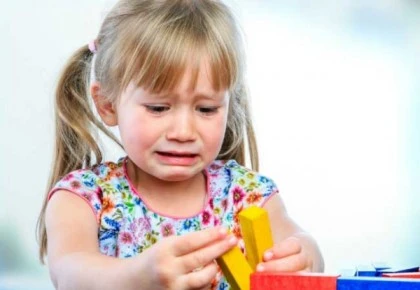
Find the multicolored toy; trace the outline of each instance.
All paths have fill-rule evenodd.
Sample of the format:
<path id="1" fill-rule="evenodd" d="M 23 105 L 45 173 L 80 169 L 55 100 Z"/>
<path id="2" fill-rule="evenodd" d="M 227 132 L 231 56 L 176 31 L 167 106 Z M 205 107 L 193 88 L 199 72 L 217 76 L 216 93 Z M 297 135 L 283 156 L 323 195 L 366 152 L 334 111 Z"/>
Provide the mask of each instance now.
<path id="1" fill-rule="evenodd" d="M 420 290 L 420 273 L 419 267 L 407 267 L 393 268 L 383 264 L 375 264 L 356 267 L 353 275 L 332 275 L 321 273 L 277 273 L 255 272 L 257 264 L 262 261 L 264 251 L 272 247 L 273 243 L 268 214 L 264 209 L 253 206 L 241 211 L 238 216 L 245 245 L 246 258 L 237 246 L 216 260 L 217 261 L 232 289 L 237 290 L 342 290 L 360 290 L 364 289 L 375 290 Z"/>

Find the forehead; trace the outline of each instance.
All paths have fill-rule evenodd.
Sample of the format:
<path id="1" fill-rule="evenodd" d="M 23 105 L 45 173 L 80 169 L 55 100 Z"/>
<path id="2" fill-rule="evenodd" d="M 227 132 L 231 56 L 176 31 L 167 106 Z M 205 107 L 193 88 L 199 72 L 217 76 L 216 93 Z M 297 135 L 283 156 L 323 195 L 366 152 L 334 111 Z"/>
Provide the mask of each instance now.
<path id="1" fill-rule="evenodd" d="M 139 92 L 140 91 L 150 96 L 161 97 L 188 95 L 200 96 L 207 98 L 213 98 L 226 95 L 229 88 L 227 83 L 222 83 L 219 81 L 216 85 L 215 80 L 215 73 L 214 68 L 207 57 L 202 57 L 199 62 L 195 63 L 193 62 L 189 63 L 183 68 L 173 71 L 177 75 L 169 75 L 162 80 L 167 82 L 166 85 L 155 88 L 149 84 L 144 84 L 135 81 L 135 79 L 130 82 L 127 87 L 127 92 L 135 90 Z"/>
<path id="2" fill-rule="evenodd" d="M 214 74 L 212 71 L 212 68 L 207 58 L 202 58 L 198 65 L 187 65 L 178 81 L 175 85 L 173 89 L 187 92 L 198 91 L 211 92 L 215 92 L 222 91 L 226 89 L 226 84 L 220 85 L 221 84 L 215 85 Z"/>
<path id="3" fill-rule="evenodd" d="M 150 75 L 142 75 L 142 77 L 135 77 L 131 80 L 136 84 L 137 87 L 142 87 L 147 91 L 154 94 L 158 94 L 177 91 L 180 92 L 203 92 L 212 93 L 223 92 L 229 89 L 232 85 L 232 77 L 221 78 L 222 74 L 221 71 L 228 71 L 230 70 L 222 65 L 224 64 L 211 61 L 209 57 L 205 55 L 197 55 L 191 57 L 190 60 L 180 63 L 166 65 L 162 68 L 146 72 Z"/>

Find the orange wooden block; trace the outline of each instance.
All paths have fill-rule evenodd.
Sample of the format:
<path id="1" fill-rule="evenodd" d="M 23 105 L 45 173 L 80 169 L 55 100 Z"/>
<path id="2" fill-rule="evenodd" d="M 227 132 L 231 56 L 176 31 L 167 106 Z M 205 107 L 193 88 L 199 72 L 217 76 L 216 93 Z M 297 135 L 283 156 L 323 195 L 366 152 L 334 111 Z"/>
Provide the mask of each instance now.
<path id="1" fill-rule="evenodd" d="M 282 289 L 287 290 L 336 290 L 337 284 L 337 279 L 339 275 L 331 275 L 320 273 L 278 273 L 260 272 L 256 272 L 251 275 L 251 290 L 278 290 Z"/>

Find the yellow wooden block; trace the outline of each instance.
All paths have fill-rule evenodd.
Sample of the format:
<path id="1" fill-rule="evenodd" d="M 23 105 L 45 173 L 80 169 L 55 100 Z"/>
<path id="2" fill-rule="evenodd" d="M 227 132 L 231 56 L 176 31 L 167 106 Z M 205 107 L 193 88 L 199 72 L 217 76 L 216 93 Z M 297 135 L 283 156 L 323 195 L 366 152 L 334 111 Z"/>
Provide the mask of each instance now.
<path id="1" fill-rule="evenodd" d="M 254 272 L 258 263 L 262 262 L 263 253 L 267 250 L 273 246 L 273 242 L 269 219 L 267 211 L 263 209 L 256 206 L 252 206 L 245 209 L 240 212 L 238 217 L 240 222 L 241 230 L 245 245 L 246 253 L 249 264 Z"/>
<path id="2" fill-rule="evenodd" d="M 216 259 L 217 262 L 231 287 L 232 290 L 250 290 L 250 277 L 252 270 L 246 259 L 241 251 L 238 247 L 235 247 L 220 257 Z"/>

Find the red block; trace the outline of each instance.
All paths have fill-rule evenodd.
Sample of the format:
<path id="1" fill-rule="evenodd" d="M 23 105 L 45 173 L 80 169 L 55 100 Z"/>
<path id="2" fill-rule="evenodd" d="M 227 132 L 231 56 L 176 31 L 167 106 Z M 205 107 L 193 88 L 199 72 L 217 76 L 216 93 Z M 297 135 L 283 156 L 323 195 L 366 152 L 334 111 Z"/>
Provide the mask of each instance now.
<path id="1" fill-rule="evenodd" d="M 420 279 L 420 272 L 413 272 L 409 273 L 392 273 L 382 274 L 383 277 L 402 278 L 413 278 Z"/>
<path id="2" fill-rule="evenodd" d="M 320 273 L 276 273 L 260 272 L 256 272 L 251 275 L 251 290 L 321 290 L 336 290 L 337 282 L 337 277 L 340 275 L 332 275 Z"/>

